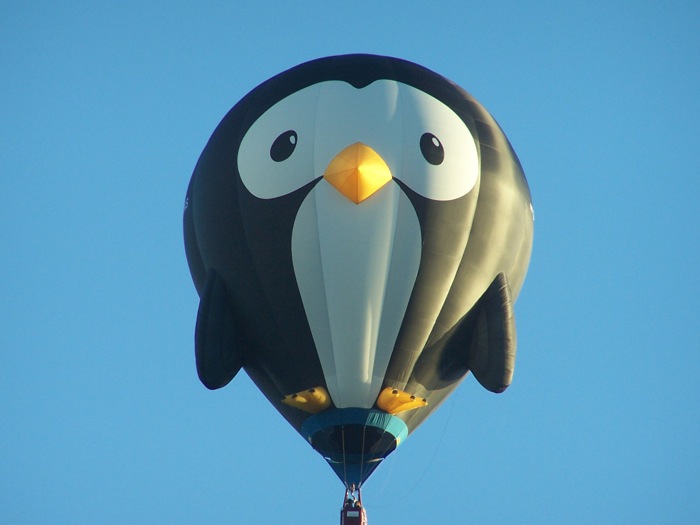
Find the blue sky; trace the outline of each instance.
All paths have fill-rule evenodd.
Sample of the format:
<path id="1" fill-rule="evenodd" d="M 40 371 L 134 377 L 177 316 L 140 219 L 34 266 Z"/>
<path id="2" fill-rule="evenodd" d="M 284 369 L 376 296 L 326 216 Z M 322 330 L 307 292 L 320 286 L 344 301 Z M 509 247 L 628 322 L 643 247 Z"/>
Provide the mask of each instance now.
<path id="1" fill-rule="evenodd" d="M 695 2 L 538 2 L 535 8 L 520 2 L 278 2 L 263 6 L 261 2 L 9 2 L 0 6 L 0 220 L 3 246 L 0 259 L 0 522 L 17 524 L 104 523 L 336 523 L 344 489 L 328 466 L 282 419 L 242 373 L 224 390 L 208 392 L 195 377 L 193 331 L 198 300 L 186 264 L 180 225 L 184 193 L 195 162 L 219 120 L 247 92 L 272 75 L 314 57 L 353 52 L 387 54 L 417 62 L 454 80 L 481 101 L 503 126 L 528 175 L 536 213 L 534 250 L 528 277 L 516 307 L 519 347 L 514 384 L 500 397 L 486 392 L 471 377 L 368 481 L 363 492 L 371 523 L 689 523 L 697 518 L 700 457 L 698 295 L 700 165 L 697 126 L 700 115 L 700 5 Z"/>

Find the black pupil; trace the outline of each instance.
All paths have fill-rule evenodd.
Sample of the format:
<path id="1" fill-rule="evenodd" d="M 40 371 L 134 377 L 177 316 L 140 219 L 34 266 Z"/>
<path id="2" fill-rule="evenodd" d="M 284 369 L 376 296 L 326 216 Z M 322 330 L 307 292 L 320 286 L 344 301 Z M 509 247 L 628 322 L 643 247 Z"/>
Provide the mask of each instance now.
<path id="1" fill-rule="evenodd" d="M 272 144 L 270 150 L 270 156 L 273 161 L 278 162 L 284 161 L 292 155 L 297 143 L 297 133 L 293 130 L 288 130 L 278 136 Z"/>
<path id="2" fill-rule="evenodd" d="M 433 134 L 426 132 L 421 136 L 420 143 L 421 152 L 428 163 L 434 165 L 438 165 L 442 163 L 444 159 L 444 149 L 438 138 Z"/>

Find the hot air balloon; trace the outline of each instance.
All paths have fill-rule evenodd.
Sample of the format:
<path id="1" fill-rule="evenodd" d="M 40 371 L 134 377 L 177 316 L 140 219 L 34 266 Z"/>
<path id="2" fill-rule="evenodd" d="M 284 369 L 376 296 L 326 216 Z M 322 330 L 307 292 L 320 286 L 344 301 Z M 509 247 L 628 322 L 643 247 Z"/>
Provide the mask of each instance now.
<path id="1" fill-rule="evenodd" d="M 498 394 L 511 384 L 517 346 L 513 305 L 524 281 L 533 240 L 533 214 L 529 189 L 519 161 L 499 125 L 478 102 L 457 85 L 429 69 L 401 59 L 372 55 L 346 55 L 323 58 L 302 64 L 261 83 L 232 108 L 214 131 L 197 163 L 187 191 L 184 215 L 186 257 L 200 300 L 195 332 L 196 367 L 200 379 L 210 390 L 225 386 L 242 367 L 273 406 L 331 466 L 352 496 L 377 466 L 429 416 L 470 372 L 483 387 Z"/>

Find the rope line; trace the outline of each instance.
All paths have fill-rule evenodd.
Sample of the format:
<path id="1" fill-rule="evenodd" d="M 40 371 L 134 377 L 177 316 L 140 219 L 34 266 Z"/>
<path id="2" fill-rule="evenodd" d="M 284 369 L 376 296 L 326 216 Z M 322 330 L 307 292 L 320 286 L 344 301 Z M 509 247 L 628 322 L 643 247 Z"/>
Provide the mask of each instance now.
<path id="1" fill-rule="evenodd" d="M 345 440 L 345 429 L 344 425 L 342 426 L 341 427 L 341 436 L 342 448 L 343 462 L 344 482 L 347 488 L 347 463 L 346 459 Z"/>
<path id="2" fill-rule="evenodd" d="M 358 488 L 362 485 L 363 477 L 363 473 L 365 461 L 364 462 L 365 454 L 365 441 L 367 425 L 364 425 L 363 428 L 362 444 L 361 451 L 361 457 L 360 476 L 360 480 L 358 484 Z"/>

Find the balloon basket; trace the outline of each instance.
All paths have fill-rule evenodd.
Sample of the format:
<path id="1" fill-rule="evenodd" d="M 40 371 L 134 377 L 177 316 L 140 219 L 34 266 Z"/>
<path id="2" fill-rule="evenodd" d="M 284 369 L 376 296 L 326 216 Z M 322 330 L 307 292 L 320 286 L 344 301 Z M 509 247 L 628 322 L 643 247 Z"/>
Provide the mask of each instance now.
<path id="1" fill-rule="evenodd" d="M 350 487 L 346 488 L 343 504 L 340 515 L 340 525 L 367 525 L 367 516 L 366 511 L 362 503 L 360 489 L 353 485 Z"/>

